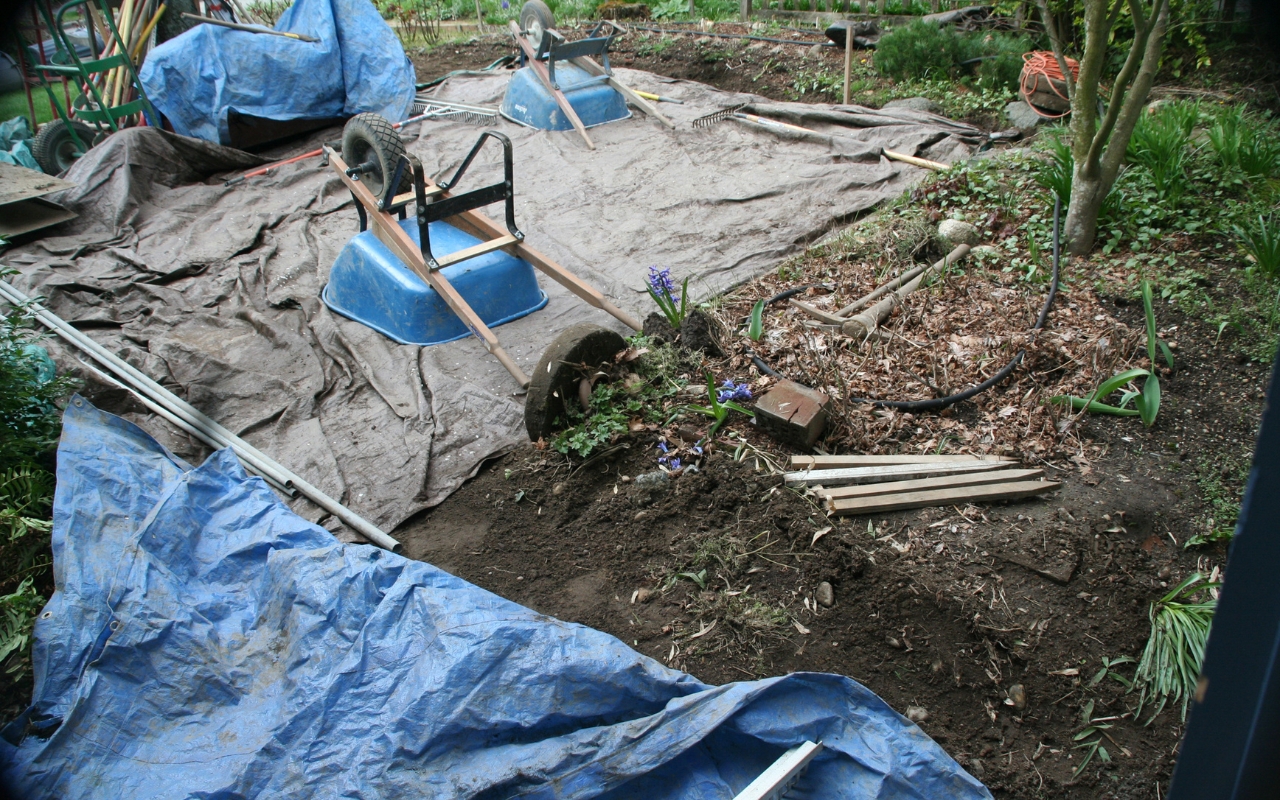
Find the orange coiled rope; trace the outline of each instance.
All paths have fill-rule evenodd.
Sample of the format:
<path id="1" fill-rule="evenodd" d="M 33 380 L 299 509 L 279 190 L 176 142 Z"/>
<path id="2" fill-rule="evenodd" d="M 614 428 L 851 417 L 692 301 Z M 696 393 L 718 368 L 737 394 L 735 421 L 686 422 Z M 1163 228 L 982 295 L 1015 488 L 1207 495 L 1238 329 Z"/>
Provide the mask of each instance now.
<path id="1" fill-rule="evenodd" d="M 1058 61 L 1052 52 L 1044 51 L 1034 51 L 1023 55 L 1024 65 L 1021 75 L 1020 93 L 1029 106 L 1040 116 L 1049 119 L 1056 119 L 1066 116 L 1070 111 L 1054 114 L 1043 111 L 1031 102 L 1030 96 L 1039 85 L 1041 75 L 1045 78 L 1045 82 L 1053 93 L 1065 100 L 1070 99 L 1063 92 L 1059 91 L 1055 82 L 1064 82 L 1065 78 Z M 1067 64 L 1072 73 L 1073 79 L 1078 78 L 1079 63 L 1076 59 L 1066 58 Z"/>

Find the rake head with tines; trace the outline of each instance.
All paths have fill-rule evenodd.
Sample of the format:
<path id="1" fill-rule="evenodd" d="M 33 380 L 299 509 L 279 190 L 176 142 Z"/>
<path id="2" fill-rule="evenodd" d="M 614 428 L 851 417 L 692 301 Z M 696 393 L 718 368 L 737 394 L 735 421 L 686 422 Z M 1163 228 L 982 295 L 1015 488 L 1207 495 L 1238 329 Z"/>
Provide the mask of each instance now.
<path id="1" fill-rule="evenodd" d="M 420 117 L 432 119 L 442 119 L 476 125 L 490 125 L 496 123 L 498 115 L 496 111 L 479 106 L 473 106 L 433 100 L 424 101 L 420 100 L 414 103 L 412 113 L 413 117 Z"/>
<path id="2" fill-rule="evenodd" d="M 748 107 L 749 103 L 743 103 L 734 106 L 728 107 L 696 119 L 691 122 L 692 126 L 696 128 L 701 128 L 708 127 L 716 123 L 730 118 L 739 112 Z"/>

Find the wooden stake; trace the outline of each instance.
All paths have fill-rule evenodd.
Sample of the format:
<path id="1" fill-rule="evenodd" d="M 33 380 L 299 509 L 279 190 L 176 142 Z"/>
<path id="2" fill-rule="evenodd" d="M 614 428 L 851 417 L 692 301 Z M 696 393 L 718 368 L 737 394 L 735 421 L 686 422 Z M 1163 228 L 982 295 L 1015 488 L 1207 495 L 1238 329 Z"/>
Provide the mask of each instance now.
<path id="1" fill-rule="evenodd" d="M 964 258 L 969 252 L 970 246 L 962 243 L 940 261 L 921 273 L 871 308 L 848 320 L 843 324 L 842 329 L 845 335 L 857 338 L 865 338 L 869 332 L 873 331 L 884 322 L 895 307 L 900 304 L 907 295 L 914 291 L 928 279 L 947 266 Z"/>
<path id="2" fill-rule="evenodd" d="M 851 23 L 845 27 L 844 75 L 843 94 L 843 105 L 850 105 L 850 86 L 852 53 L 853 28 Z"/>
<path id="3" fill-rule="evenodd" d="M 920 167 L 936 171 L 945 171 L 951 168 L 949 165 L 885 149 L 881 151 L 887 158 Z"/>
<path id="4" fill-rule="evenodd" d="M 838 516 L 879 513 L 931 506 L 938 506 L 985 501 L 1018 499 L 1041 494 L 1058 488 L 1060 483 L 1045 481 L 1018 481 L 990 485 L 919 491 L 865 498 L 836 499 L 829 501 L 830 512 Z"/>
<path id="5" fill-rule="evenodd" d="M 1044 474 L 1041 469 L 1019 469 L 936 477 L 921 479 L 838 487 L 818 491 L 817 494 L 829 500 L 872 497 L 918 491 L 984 485 L 1042 478 Z"/>
<path id="6" fill-rule="evenodd" d="M 896 278 L 879 287 L 868 294 L 836 312 L 837 316 L 844 318 L 865 307 L 889 292 L 895 290 L 901 286 L 903 282 L 910 280 L 918 275 L 925 269 L 927 265 L 921 265 L 903 273 Z"/>

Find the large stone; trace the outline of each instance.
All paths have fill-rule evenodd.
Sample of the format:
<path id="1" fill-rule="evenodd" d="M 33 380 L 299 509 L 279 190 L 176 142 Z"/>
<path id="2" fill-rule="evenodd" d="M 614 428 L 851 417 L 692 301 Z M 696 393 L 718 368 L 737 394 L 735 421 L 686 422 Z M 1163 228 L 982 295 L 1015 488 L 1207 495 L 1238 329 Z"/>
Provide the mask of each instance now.
<path id="1" fill-rule="evenodd" d="M 755 405 L 757 421 L 761 428 L 780 441 L 802 448 L 810 448 L 822 434 L 827 418 L 827 406 L 831 400 L 826 394 L 789 380 L 782 380 L 758 399 Z"/>
<path id="2" fill-rule="evenodd" d="M 1014 127 L 1024 131 L 1034 128 L 1045 120 L 1023 100 L 1017 100 L 1007 104 L 1005 111 L 1005 116 Z"/>
<path id="3" fill-rule="evenodd" d="M 979 235 L 975 226 L 962 220 L 946 219 L 941 222 L 938 227 L 938 236 L 953 248 L 961 244 L 976 245 L 979 241 Z"/>
<path id="4" fill-rule="evenodd" d="M 883 109 L 894 109 L 899 108 L 929 113 L 933 114 L 942 115 L 943 109 L 937 103 L 924 97 L 911 97 L 890 101 L 884 104 Z"/>

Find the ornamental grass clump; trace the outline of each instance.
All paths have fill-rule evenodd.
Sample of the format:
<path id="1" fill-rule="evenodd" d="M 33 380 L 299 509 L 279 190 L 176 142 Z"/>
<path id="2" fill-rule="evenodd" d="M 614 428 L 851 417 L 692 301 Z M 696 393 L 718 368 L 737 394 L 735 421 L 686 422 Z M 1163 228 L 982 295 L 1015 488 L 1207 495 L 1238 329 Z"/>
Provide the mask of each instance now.
<path id="1" fill-rule="evenodd" d="M 1158 703 L 1150 719 L 1158 715 L 1169 701 L 1181 704 L 1181 712 L 1184 719 L 1189 701 L 1194 694 L 1217 601 L 1211 592 L 1218 584 L 1208 582 L 1201 573 L 1193 573 L 1150 607 L 1151 634 L 1138 665 L 1135 682 L 1140 691 L 1138 714 L 1148 702 Z M 1201 600 L 1195 598 L 1203 593 Z"/>

